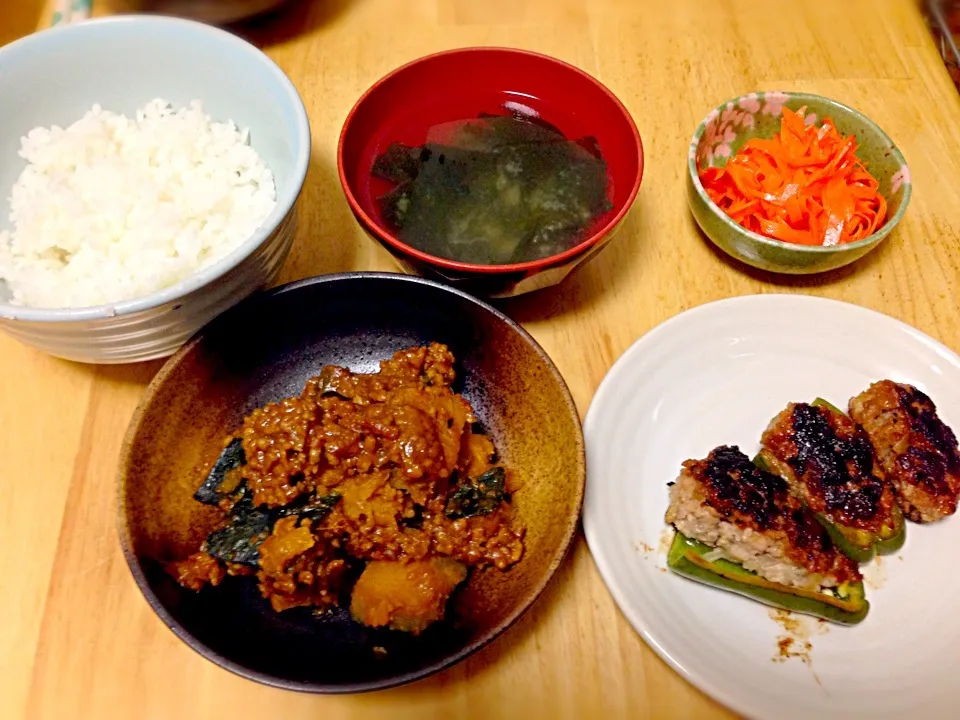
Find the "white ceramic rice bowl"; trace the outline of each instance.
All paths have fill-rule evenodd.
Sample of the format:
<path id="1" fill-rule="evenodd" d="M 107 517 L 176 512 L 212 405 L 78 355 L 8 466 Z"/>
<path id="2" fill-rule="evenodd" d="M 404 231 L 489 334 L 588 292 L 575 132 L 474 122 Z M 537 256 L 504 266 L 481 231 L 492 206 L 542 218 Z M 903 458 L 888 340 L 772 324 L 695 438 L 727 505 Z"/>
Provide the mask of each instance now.
<path id="1" fill-rule="evenodd" d="M 42 309 L 9 304 L 9 289 L 0 281 L 0 329 L 20 341 L 58 357 L 89 363 L 121 363 L 169 356 L 207 322 L 254 291 L 268 284 L 276 276 L 291 247 L 296 224 L 296 204 L 311 156 L 309 124 L 302 101 L 290 80 L 267 56 L 248 43 L 224 31 L 193 21 L 155 16 L 121 16 L 42 31 L 0 48 L 0 97 L 8 98 L 0 122 L 0 229 L 9 229 L 7 196 L 26 163 L 18 155 L 21 137 L 36 126 L 68 125 L 82 117 L 97 102 L 106 109 L 131 116 L 153 98 L 161 97 L 179 107 L 197 98 L 214 121 L 232 120 L 241 128 L 249 128 L 251 144 L 275 175 L 277 206 L 258 230 L 232 253 L 181 282 L 141 298 L 88 308 Z"/>

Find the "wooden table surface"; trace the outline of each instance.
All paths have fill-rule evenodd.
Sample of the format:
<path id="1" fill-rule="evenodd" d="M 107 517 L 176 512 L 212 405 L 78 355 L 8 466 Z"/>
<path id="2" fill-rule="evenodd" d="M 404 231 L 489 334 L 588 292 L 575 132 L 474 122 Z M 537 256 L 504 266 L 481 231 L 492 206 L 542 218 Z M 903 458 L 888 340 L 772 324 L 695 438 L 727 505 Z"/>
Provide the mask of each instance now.
<path id="1" fill-rule="evenodd" d="M 340 190 L 335 167 L 335 147 L 341 124 L 356 98 L 376 79 L 405 61 L 441 49 L 480 44 L 512 45 L 548 53 L 578 65 L 607 84 L 631 110 L 645 143 L 647 169 L 636 205 L 615 242 L 594 262 L 557 288 L 502 304 L 539 340 L 565 376 L 582 414 L 607 369 L 632 342 L 666 318 L 703 303 L 735 295 L 782 292 L 822 295 L 867 306 L 908 322 L 960 351 L 960 102 L 913 0 L 846 0 L 838 3 L 742 0 L 300 0 L 283 15 L 243 31 L 289 74 L 303 96 L 311 121 L 314 151 L 303 195 L 298 238 L 280 281 L 352 269 L 393 269 L 390 258 L 358 230 Z M 66 718 L 377 718 L 518 717 L 538 710 L 542 717 L 719 718 L 731 715 L 672 672 L 643 642 L 621 616 L 597 573 L 582 537 L 546 594 L 503 638 L 455 668 L 404 688 L 353 697 L 315 697 L 270 689 L 234 676 L 198 656 L 163 626 L 140 595 L 120 554 L 115 524 L 115 471 L 121 439 L 143 389 L 161 363 L 97 368 L 52 359 L 0 335 L 0 531 L 7 547 L 0 555 L 0 718 Z M 759 89 L 793 89 L 827 95 L 864 111 L 890 133 L 909 161 L 916 188 L 906 218 L 888 241 L 853 267 L 812 279 L 782 279 L 734 265 L 702 240 L 686 207 L 683 180 L 687 143 L 698 122 L 711 108 L 734 95 Z M 121 0 L 95 0 L 98 16 L 117 9 Z"/>

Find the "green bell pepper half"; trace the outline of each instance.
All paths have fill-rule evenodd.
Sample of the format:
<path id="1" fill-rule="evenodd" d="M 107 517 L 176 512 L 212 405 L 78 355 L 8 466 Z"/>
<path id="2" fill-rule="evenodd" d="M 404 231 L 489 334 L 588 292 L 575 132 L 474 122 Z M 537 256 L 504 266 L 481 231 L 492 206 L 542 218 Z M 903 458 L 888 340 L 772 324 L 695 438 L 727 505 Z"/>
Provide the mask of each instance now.
<path id="1" fill-rule="evenodd" d="M 769 581 L 735 563 L 725 559 L 708 560 L 703 556 L 713 551 L 710 547 L 677 532 L 668 554 L 668 567 L 677 574 L 700 583 L 727 590 L 758 601 L 769 606 L 818 617 L 831 622 L 846 625 L 853 625 L 862 621 L 868 614 L 869 604 L 865 597 L 863 582 L 845 583 L 833 594 L 806 590 Z"/>
<path id="2" fill-rule="evenodd" d="M 889 554 L 900 549 L 905 542 L 906 524 L 898 505 L 893 505 L 893 524 L 882 527 L 879 533 L 874 533 L 832 522 L 824 513 L 815 513 L 815 517 L 825 529 L 838 549 L 853 561 L 861 564 L 869 562 L 876 554 Z M 833 412 L 846 416 L 844 412 L 825 399 L 817 397 L 810 405 L 826 408 Z M 759 455 L 754 462 L 764 470 L 772 471 Z"/>

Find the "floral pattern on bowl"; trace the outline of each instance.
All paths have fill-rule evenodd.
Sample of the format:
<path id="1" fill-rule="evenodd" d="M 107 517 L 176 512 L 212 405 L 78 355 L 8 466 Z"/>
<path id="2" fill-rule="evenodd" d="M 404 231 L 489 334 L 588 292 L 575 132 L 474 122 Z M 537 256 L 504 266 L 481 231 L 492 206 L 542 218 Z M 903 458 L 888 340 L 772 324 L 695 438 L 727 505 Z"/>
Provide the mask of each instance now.
<path id="1" fill-rule="evenodd" d="M 730 255 L 757 268 L 779 273 L 804 274 L 827 271 L 854 262 L 879 244 L 897 224 L 905 212 L 912 190 L 910 171 L 902 155 L 887 135 L 867 117 L 855 110 L 825 97 L 802 93 L 770 91 L 751 93 L 731 100 L 710 112 L 698 128 L 691 141 L 688 152 L 688 201 L 697 223 L 710 240 Z M 843 135 L 856 135 L 858 145 L 857 153 L 880 183 L 880 191 L 888 204 L 888 220 L 876 233 L 858 242 L 830 247 L 792 245 L 748 231 L 730 218 L 707 197 L 699 180 L 699 171 L 708 167 L 722 167 L 750 139 L 756 137 L 770 138 L 779 130 L 784 107 L 797 111 L 805 107 L 805 121 L 809 126 L 830 117 Z"/>

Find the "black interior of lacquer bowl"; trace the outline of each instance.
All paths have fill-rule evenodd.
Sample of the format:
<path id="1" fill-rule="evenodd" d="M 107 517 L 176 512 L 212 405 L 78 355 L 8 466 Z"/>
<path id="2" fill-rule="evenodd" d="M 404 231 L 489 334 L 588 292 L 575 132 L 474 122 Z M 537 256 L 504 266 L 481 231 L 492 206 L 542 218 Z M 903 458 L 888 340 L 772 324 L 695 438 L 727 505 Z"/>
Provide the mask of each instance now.
<path id="1" fill-rule="evenodd" d="M 147 391 L 125 440 L 120 472 L 121 539 L 136 581 L 159 616 L 194 649 L 224 667 L 261 682 L 315 692 L 356 692 L 408 682 L 454 663 L 498 635 L 534 601 L 561 561 L 574 533 L 582 499 L 585 470 L 579 418 L 563 381 L 546 355 L 523 330 L 488 306 L 464 294 L 418 278 L 387 274 L 351 274 L 306 280 L 254 297 L 219 317 L 165 365 Z M 223 438 L 255 407 L 300 392 L 306 380 L 328 363 L 371 372 L 396 350 L 433 341 L 447 343 L 458 360 L 456 389 L 469 400 L 508 467 L 518 474 L 523 486 L 514 496 L 515 511 L 527 528 L 525 557 L 510 572 L 476 571 L 453 598 L 446 618 L 418 637 L 356 625 L 345 610 L 318 618 L 307 608 L 274 613 L 251 578 L 230 578 L 197 594 L 179 587 L 163 570 L 162 562 L 187 556 L 214 526 L 217 514 L 190 498 L 198 482 L 197 467 L 217 453 Z"/>

